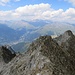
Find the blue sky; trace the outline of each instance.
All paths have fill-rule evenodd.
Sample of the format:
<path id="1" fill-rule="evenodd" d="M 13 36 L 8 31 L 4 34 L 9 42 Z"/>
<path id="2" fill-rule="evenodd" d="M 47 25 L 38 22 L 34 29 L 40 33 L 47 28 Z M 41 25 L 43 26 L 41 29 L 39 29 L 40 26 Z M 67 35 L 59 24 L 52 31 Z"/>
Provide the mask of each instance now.
<path id="1" fill-rule="evenodd" d="M 0 10 L 12 10 L 22 6 L 28 5 L 32 4 L 31 5 L 35 4 L 46 3 L 51 4 L 52 8 L 55 9 L 60 9 L 60 8 L 64 10 L 65 10 L 69 8 L 74 7 L 71 2 L 70 4 L 68 1 L 60 0 L 19 0 L 21 1 L 10 0 L 9 2 L 3 3 L 6 5 L 0 5 Z M 5 1 L 6 1 L 7 0 L 5 0 Z"/>
<path id="2" fill-rule="evenodd" d="M 56 21 L 63 22 L 74 23 L 75 25 L 75 0 L 0 0 L 0 20 L 24 20 L 28 21 L 39 20 L 45 20 Z"/>

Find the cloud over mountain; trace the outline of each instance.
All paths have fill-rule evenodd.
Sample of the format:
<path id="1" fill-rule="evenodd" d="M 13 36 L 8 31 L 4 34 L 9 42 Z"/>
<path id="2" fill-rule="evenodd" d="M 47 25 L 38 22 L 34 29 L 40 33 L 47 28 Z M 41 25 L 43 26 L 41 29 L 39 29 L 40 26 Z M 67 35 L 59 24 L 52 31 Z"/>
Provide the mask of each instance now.
<path id="1" fill-rule="evenodd" d="M 48 20 L 55 21 L 66 22 L 75 23 L 75 16 L 74 18 L 75 12 L 75 8 L 70 8 L 64 11 L 65 10 L 61 9 L 56 10 L 52 8 L 50 4 L 46 4 L 42 3 L 41 4 L 27 5 L 20 7 L 19 7 L 14 10 L 6 11 L 0 11 L 0 18 L 1 16 L 0 20 L 25 20 L 29 21 L 34 20 L 41 20 L 39 19 L 44 20 Z"/>

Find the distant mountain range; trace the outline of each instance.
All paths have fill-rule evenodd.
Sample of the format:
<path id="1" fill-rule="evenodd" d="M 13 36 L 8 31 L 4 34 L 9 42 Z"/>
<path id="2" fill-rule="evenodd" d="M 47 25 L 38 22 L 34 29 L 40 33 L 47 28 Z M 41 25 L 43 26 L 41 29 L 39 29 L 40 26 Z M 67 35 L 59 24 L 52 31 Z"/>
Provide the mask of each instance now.
<path id="1" fill-rule="evenodd" d="M 15 41 L 19 39 L 20 35 L 17 31 L 9 27 L 4 24 L 0 24 L 0 44 L 5 44 Z"/>
<path id="2" fill-rule="evenodd" d="M 14 45 L 19 44 L 17 43 L 23 42 L 28 43 L 26 42 L 31 42 L 39 37 L 39 36 L 44 35 L 48 35 L 57 36 L 61 34 L 65 31 L 68 30 L 72 30 L 72 31 L 75 35 L 75 25 L 73 24 L 66 23 L 54 22 L 50 21 L 38 20 L 31 22 L 26 21 L 22 20 L 20 21 L 0 21 L 0 44 L 3 45 L 7 44 Z"/>

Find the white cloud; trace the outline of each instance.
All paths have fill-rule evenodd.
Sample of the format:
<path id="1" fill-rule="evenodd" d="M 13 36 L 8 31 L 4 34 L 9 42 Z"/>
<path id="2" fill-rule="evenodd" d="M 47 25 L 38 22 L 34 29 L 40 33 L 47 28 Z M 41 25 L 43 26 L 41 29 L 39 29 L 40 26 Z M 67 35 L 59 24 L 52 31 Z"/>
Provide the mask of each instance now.
<path id="1" fill-rule="evenodd" d="M 57 21 L 62 22 L 75 23 L 75 8 L 70 8 L 65 11 L 63 9 L 55 10 L 53 8 L 52 9 L 50 4 L 46 4 L 42 3 L 41 4 L 29 5 L 25 5 L 27 6 L 20 7 L 12 11 L 13 10 L 9 11 L 0 11 L 0 20 L 25 20 L 30 21 L 39 19 L 38 20 L 42 19 L 40 20 L 46 20 Z"/>
<path id="2" fill-rule="evenodd" d="M 19 0 L 0 0 L 0 5 L 4 6 L 8 3 L 12 1 L 15 2 L 21 1 Z"/>
<path id="3" fill-rule="evenodd" d="M 0 0 L 0 5 L 5 6 L 6 3 L 10 2 L 10 0 Z"/>
<path id="4" fill-rule="evenodd" d="M 10 1 L 11 0 L 0 0 L 1 2 L 6 3 Z"/>
<path id="5" fill-rule="evenodd" d="M 71 3 L 73 3 L 71 4 L 75 6 L 75 0 L 63 0 L 65 1 L 69 1 L 67 2 Z"/>

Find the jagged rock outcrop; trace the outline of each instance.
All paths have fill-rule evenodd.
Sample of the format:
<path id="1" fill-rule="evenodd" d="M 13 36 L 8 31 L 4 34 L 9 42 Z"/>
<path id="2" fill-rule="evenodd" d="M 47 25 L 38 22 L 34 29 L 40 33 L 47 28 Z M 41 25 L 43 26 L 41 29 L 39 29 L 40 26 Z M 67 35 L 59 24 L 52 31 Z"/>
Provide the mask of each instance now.
<path id="1" fill-rule="evenodd" d="M 11 49 L 10 49 L 6 46 L 1 46 L 0 49 L 0 71 L 3 67 L 4 66 L 12 60 L 12 57 L 13 59 L 16 55 L 16 53 L 10 50 L 12 49 L 10 46 Z"/>
<path id="2" fill-rule="evenodd" d="M 1 75 L 74 75 L 75 73 L 75 65 L 74 67 L 75 63 L 75 44 L 74 46 L 75 42 L 75 37 L 70 30 L 68 31 L 67 31 L 62 35 L 54 39 L 51 38 L 51 36 L 43 36 L 39 37 L 36 41 L 32 42 L 32 43 L 29 48 L 28 51 L 23 54 L 19 54 L 15 56 L 15 58 L 1 69 L 0 74 Z"/>
<path id="3" fill-rule="evenodd" d="M 74 37 L 73 33 L 71 33 L 73 32 L 69 30 L 67 31 L 63 34 L 56 38 L 55 39 L 60 46 L 62 43 L 66 43 L 69 39 Z"/>

